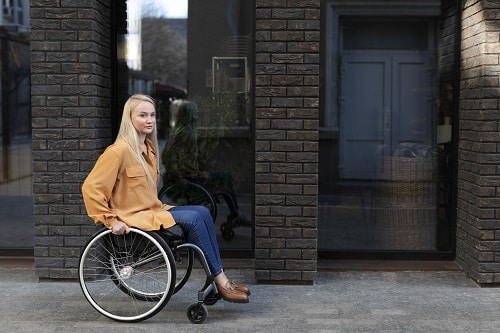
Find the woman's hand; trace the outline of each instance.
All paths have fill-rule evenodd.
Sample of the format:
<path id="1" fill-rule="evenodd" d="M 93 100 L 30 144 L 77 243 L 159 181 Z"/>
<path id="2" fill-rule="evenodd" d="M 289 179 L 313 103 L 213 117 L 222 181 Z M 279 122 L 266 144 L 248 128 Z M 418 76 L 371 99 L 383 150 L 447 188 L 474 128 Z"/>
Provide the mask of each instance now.
<path id="1" fill-rule="evenodd" d="M 121 221 L 117 221 L 112 228 L 112 233 L 116 235 L 123 235 L 124 233 L 127 234 L 130 232 L 128 225 Z"/>

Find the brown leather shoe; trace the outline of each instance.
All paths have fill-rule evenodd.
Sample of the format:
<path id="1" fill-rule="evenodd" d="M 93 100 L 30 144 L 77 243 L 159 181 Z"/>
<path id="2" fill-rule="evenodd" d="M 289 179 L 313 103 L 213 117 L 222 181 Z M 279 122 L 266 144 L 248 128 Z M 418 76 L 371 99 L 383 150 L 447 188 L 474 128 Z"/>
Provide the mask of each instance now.
<path id="1" fill-rule="evenodd" d="M 249 288 L 246 285 L 237 283 L 237 282 L 231 279 L 229 280 L 232 285 L 235 289 L 244 293 L 250 296 L 251 293 Z"/>
<path id="2" fill-rule="evenodd" d="M 236 289 L 233 285 L 232 283 L 229 283 L 225 286 L 217 286 L 218 291 L 220 295 L 225 301 L 237 303 L 247 303 L 249 302 L 248 295 L 245 293 Z"/>

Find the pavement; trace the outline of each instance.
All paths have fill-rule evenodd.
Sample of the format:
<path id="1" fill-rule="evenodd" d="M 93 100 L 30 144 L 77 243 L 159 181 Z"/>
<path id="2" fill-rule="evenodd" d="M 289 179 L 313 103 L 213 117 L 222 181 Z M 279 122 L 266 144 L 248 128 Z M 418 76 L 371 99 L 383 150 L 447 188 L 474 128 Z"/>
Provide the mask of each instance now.
<path id="1" fill-rule="evenodd" d="M 177 332 L 360 332 L 500 332 L 500 288 L 488 288 L 480 287 L 458 270 L 396 271 L 319 271 L 315 285 L 269 285 L 255 284 L 253 270 L 248 268 L 227 268 L 228 275 L 250 286 L 252 292 L 249 304 L 237 304 L 220 301 L 208 308 L 208 318 L 201 324 L 191 324 L 186 315 L 187 307 L 196 300 L 198 290 L 205 280 L 202 271 L 197 269 L 185 287 L 171 298 L 166 307 L 152 318 L 138 323 L 120 323 L 106 318 L 93 309 L 83 295 L 77 281 L 53 281 L 39 282 L 32 267 L 0 266 L 0 332 L 72 333 L 87 332 Z"/>

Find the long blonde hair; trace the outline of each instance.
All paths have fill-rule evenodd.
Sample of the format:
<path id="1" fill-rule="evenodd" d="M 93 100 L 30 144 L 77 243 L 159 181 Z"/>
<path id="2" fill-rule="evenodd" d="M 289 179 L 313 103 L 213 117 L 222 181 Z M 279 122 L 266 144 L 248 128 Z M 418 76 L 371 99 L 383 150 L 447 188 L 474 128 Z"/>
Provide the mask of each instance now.
<path id="1" fill-rule="evenodd" d="M 130 96 L 124 105 L 120 128 L 116 140 L 125 139 L 131 148 L 137 156 L 141 156 L 141 152 L 138 133 L 133 125 L 131 117 L 133 110 L 142 102 L 149 102 L 156 108 L 155 102 L 153 98 L 147 95 L 139 94 L 135 94 Z M 145 137 L 152 142 L 154 151 L 158 155 L 159 148 L 157 134 L 157 127 L 155 123 L 152 133 L 149 134 Z M 139 159 L 151 181 L 152 179 L 144 160 L 141 158 Z M 158 157 L 156 160 L 156 166 L 158 172 L 160 169 L 160 162 Z"/>

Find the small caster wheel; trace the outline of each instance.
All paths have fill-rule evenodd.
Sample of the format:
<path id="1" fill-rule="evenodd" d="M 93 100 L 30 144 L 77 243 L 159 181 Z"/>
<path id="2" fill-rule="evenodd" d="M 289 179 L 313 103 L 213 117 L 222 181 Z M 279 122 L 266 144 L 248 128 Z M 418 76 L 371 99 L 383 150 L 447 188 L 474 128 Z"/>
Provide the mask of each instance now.
<path id="1" fill-rule="evenodd" d="M 222 224 L 220 228 L 221 230 L 222 236 L 225 240 L 229 241 L 233 239 L 235 234 L 234 230 L 233 230 L 231 225 L 227 223 L 223 224 Z"/>
<path id="2" fill-rule="evenodd" d="M 194 303 L 189 306 L 187 311 L 187 315 L 190 321 L 195 324 L 200 324 L 206 319 L 208 315 L 208 311 L 205 305 L 204 305 L 200 303 Z"/>

